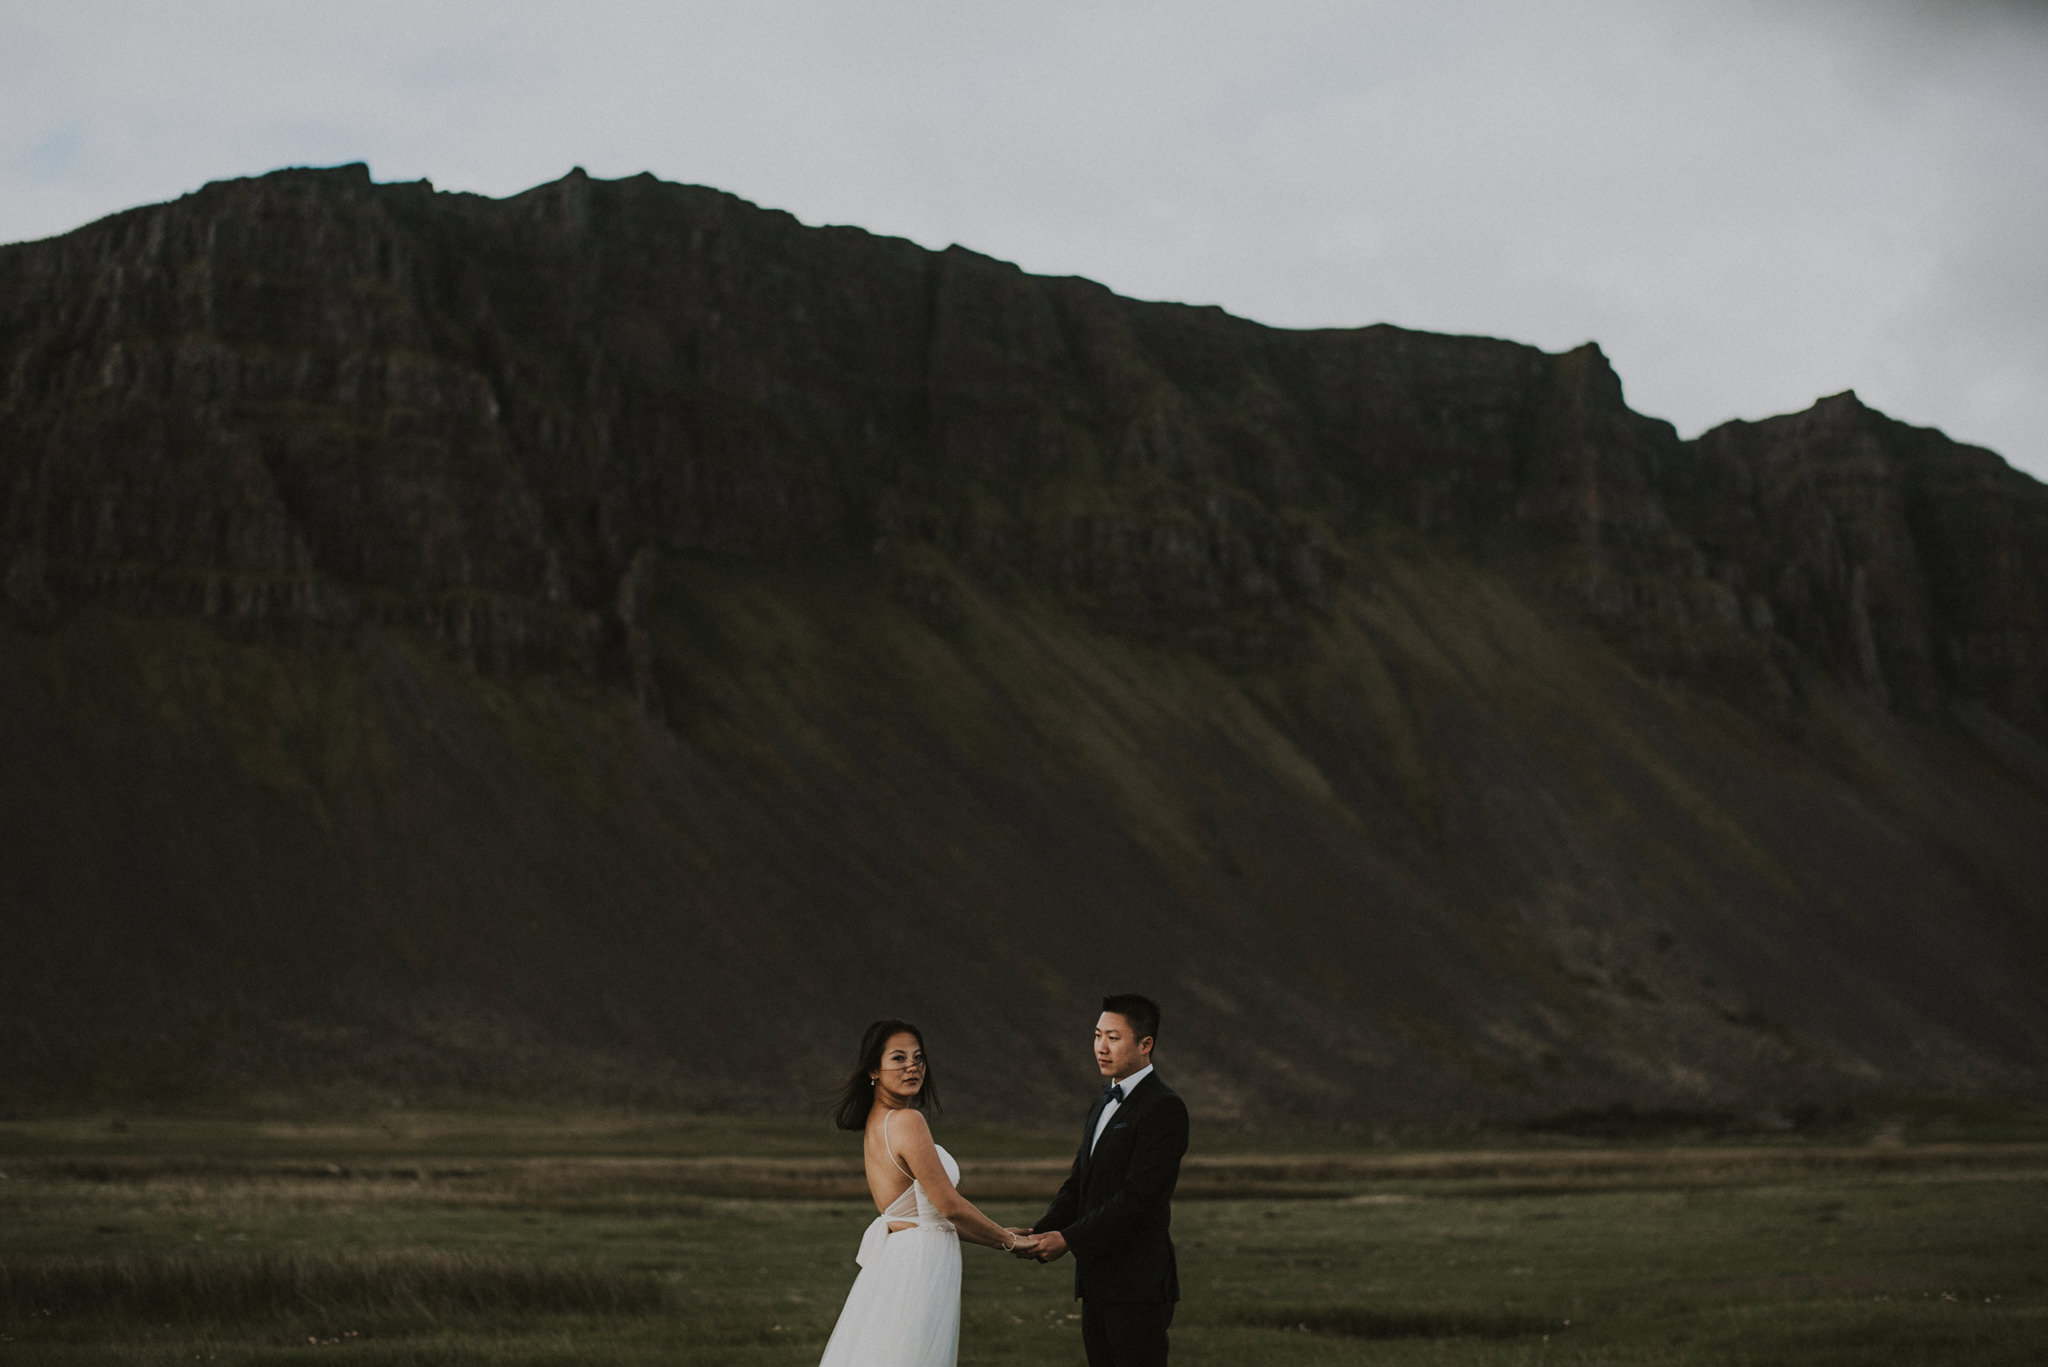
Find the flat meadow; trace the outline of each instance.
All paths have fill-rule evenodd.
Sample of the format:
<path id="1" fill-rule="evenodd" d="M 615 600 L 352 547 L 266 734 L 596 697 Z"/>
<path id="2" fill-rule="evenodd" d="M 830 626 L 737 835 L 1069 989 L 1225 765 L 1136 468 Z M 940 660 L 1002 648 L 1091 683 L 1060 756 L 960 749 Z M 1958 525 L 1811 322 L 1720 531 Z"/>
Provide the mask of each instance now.
<path id="1" fill-rule="evenodd" d="M 0 1122 L 0 1363 L 103 1364 L 737 1364 L 788 1367 L 815 1363 L 854 1273 L 854 1247 L 869 1216 L 852 1141 L 824 1126 L 714 1117 L 401 1111 L 335 1120 L 81 1116 Z M 1474 1133 L 1405 1143 L 1337 1135 L 1196 1137 L 1174 1214 L 1185 1298 L 1173 1334 L 1177 1364 L 2038 1364 L 2048 1360 L 2048 1130 L 2031 1111 L 2025 1124 L 1959 1124 L 1937 1113 L 1786 1135 Z M 1081 1363 L 1069 1264 L 1041 1267 L 966 1248 L 962 1364 Z M 963 1162 L 965 1191 L 1000 1220 L 1028 1223 L 1063 1172 L 1069 1138 L 940 1124 L 940 1136 Z"/>

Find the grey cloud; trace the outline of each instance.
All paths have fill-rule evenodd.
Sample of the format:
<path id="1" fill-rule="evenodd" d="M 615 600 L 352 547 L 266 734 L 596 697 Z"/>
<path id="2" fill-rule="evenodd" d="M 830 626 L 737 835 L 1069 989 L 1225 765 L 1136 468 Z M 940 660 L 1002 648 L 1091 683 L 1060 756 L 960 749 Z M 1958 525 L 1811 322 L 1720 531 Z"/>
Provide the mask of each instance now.
<path id="1" fill-rule="evenodd" d="M 1038 270 L 1089 275 L 1134 294 L 1212 302 L 1278 325 L 1400 324 L 1508 336 L 1556 349 L 1597 337 L 1615 358 L 1635 403 L 1693 430 L 1731 416 L 1762 416 L 1850 386 L 1907 420 L 1942 426 L 2048 475 L 2048 292 L 2040 268 L 2048 167 L 2033 146 L 2048 116 L 2048 4 L 2017 0 L 1565 0 L 1550 6 L 1309 0 L 952 5 L 929 0 L 763 0 L 743 6 L 624 0 L 598 7 L 520 0 L 426 6 L 369 0 L 307 6 L 216 0 L 117 13 L 69 1 L 26 0 L 0 16 L 0 240 L 57 232 L 99 214 L 284 163 L 366 158 L 380 177 L 507 194 L 581 164 L 603 176 L 640 172 L 717 185 L 818 222 L 852 222 L 940 247 L 955 240 Z"/>

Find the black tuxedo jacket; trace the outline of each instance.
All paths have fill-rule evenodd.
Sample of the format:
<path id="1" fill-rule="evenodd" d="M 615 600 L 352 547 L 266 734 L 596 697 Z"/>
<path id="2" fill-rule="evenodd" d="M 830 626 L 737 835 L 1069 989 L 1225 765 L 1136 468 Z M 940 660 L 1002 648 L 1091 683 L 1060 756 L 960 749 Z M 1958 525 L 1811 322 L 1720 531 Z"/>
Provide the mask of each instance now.
<path id="1" fill-rule="evenodd" d="M 1178 1301 L 1179 1293 L 1174 1251 L 1170 1238 L 1170 1202 L 1188 1141 L 1189 1125 L 1186 1105 L 1156 1072 L 1147 1075 L 1120 1105 L 1091 1155 L 1089 1142 L 1104 1104 L 1101 1099 L 1091 1108 L 1071 1173 L 1034 1229 L 1061 1232 L 1076 1260 L 1075 1295 L 1102 1304 Z"/>

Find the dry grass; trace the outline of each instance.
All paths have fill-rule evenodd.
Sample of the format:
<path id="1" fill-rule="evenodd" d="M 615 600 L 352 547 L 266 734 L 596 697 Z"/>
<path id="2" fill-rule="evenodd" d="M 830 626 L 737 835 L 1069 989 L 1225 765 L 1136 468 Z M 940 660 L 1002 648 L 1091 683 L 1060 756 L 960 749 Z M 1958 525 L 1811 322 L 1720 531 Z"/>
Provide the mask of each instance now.
<path id="1" fill-rule="evenodd" d="M 1367 1339 L 1508 1339 L 1536 1335 L 1568 1327 L 1567 1322 L 1554 1318 L 1463 1312 L 1436 1313 L 1379 1311 L 1355 1307 L 1343 1308 L 1278 1306 L 1238 1312 L 1233 1319 L 1249 1327 Z"/>
<path id="2" fill-rule="evenodd" d="M 470 1253 L 382 1251 L 367 1253 L 248 1253 L 225 1256 L 0 1257 L 0 1318 L 91 1315 L 96 1318 L 254 1320 L 311 1315 L 337 1317 L 408 1313 L 425 1319 L 506 1311 L 541 1312 L 645 1313 L 663 1306 L 663 1286 L 656 1276 L 602 1267 L 511 1259 Z"/>
<path id="3" fill-rule="evenodd" d="M 2023 1367 L 2048 1359 L 2048 1144 L 1821 1145 L 1796 1141 L 1712 1144 L 1209 1155 L 1191 1160 L 1174 1222 L 1184 1291 L 1174 1357 L 1186 1367 L 1330 1367 L 1359 1361 L 1456 1367 L 1575 1363 L 1608 1367 L 1894 1367 L 1954 1363 Z M 338 1360 L 364 1367 L 673 1367 L 803 1367 L 814 1362 L 854 1273 L 851 1255 L 871 1211 L 845 1154 L 564 1154 L 551 1130 L 523 1154 L 509 1126 L 466 1153 L 462 1142 L 237 1136 L 227 1126 L 201 1147 L 124 1133 L 125 1152 L 73 1152 L 42 1142 L 0 1154 L 0 1361 L 79 1367 L 162 1367 L 199 1360 L 267 1367 Z M 965 1251 L 963 1367 L 1079 1360 L 1067 1273 Z M 962 1143 L 968 1193 L 1003 1221 L 1028 1222 L 1064 1165 L 1052 1156 L 979 1157 Z"/>
<path id="4" fill-rule="evenodd" d="M 7 1166 L 20 1179 L 110 1188 L 148 1188 L 155 1200 L 213 1203 L 228 1198 L 274 1206 L 310 1208 L 341 1201 L 537 1208 L 589 1212 L 676 1211 L 679 1205 L 720 1198 L 856 1200 L 866 1196 L 860 1165 L 853 1157 L 483 1158 L 462 1162 L 353 1163 L 133 1155 L 86 1158 L 18 1157 Z M 1178 1192 L 1183 1200 L 1365 1195 L 1383 1189 L 1424 1191 L 1446 1187 L 1497 1194 L 1704 1187 L 1823 1178 L 1857 1180 L 1954 1174 L 2048 1172 L 2048 1144 L 1813 1145 L 1800 1144 L 1550 1150 L 1495 1150 L 1189 1157 Z M 1044 1201 L 1056 1190 L 1069 1165 L 1063 1158 L 977 1160 L 972 1179 L 975 1195 L 988 1200 Z"/>

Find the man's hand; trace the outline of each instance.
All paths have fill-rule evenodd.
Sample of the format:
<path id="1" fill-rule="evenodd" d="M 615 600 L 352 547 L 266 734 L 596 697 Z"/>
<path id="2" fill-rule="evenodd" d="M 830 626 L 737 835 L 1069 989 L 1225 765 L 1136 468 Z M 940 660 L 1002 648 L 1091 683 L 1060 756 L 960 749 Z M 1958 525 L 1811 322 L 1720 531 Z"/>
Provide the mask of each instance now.
<path id="1" fill-rule="evenodd" d="M 1054 1231 L 1040 1237 L 1035 1254 L 1036 1261 L 1043 1263 L 1052 1263 L 1067 1252 L 1068 1247 L 1062 1233 Z"/>

